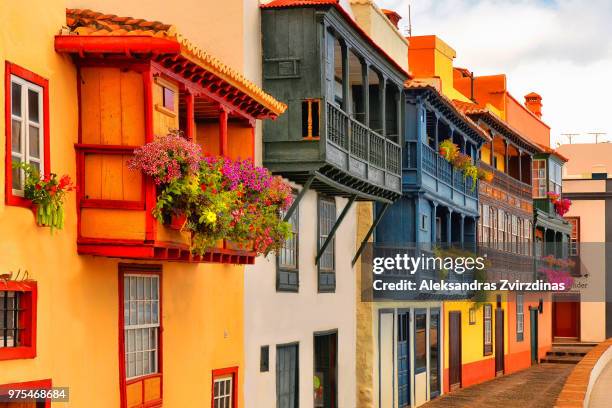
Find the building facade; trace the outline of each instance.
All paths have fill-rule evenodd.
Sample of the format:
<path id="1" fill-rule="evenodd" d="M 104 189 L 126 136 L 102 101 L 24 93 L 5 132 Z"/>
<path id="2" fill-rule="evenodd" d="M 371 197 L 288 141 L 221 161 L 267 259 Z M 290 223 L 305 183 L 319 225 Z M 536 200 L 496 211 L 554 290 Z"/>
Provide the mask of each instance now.
<path id="1" fill-rule="evenodd" d="M 12 239 L 2 240 L 3 278 L 0 290 L 5 299 L 19 299 L 20 306 L 10 308 L 18 316 L 4 325 L 25 322 L 0 348 L 0 384 L 70 386 L 70 404 L 89 407 L 196 406 L 191 390 L 199 390 L 198 399 L 234 406 L 243 406 L 244 356 L 243 296 L 244 264 L 254 263 L 254 253 L 223 244 L 197 257 L 189 253 L 189 238 L 150 216 L 157 199 L 154 183 L 125 166 L 135 148 L 176 128 L 212 155 L 254 157 L 256 119 L 275 118 L 285 107 L 223 63 L 211 57 L 176 32 L 176 27 L 157 22 L 68 8 L 64 1 L 40 3 L 46 14 L 37 14 L 36 31 L 6 28 L 1 54 L 6 75 L 0 90 L 5 96 L 2 138 L 6 160 L 2 170 L 1 230 Z M 68 174 L 77 180 L 78 190 L 65 201 L 66 222 L 63 230 L 54 232 L 37 226 L 29 203 L 23 197 L 23 175 L 9 167 L 16 161 L 32 163 L 48 173 Z M 18 28 L 33 19 L 21 5 L 5 3 L 2 10 Z"/>
<path id="2" fill-rule="evenodd" d="M 357 204 L 374 202 L 391 203 L 399 197 L 401 189 L 399 136 L 402 128 L 401 88 L 408 75 L 353 18 L 350 5 L 327 2 L 273 1 L 261 6 L 261 18 L 264 89 L 288 105 L 287 114 L 263 126 L 264 165 L 292 182 L 295 189 L 295 203 L 285 216 L 293 224 L 293 234 L 277 256 L 256 262 L 254 274 L 246 280 L 246 339 L 248 407 L 309 407 L 356 406 L 356 287 L 354 259 L 356 252 Z"/>

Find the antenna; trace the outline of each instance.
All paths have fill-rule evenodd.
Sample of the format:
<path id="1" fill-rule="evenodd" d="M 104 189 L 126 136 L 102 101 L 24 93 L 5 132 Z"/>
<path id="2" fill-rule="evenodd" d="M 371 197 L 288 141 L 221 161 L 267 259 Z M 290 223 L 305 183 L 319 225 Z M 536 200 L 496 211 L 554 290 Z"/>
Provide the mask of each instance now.
<path id="1" fill-rule="evenodd" d="M 411 6 L 412 5 L 408 4 L 408 29 L 407 27 L 408 32 L 408 36 L 411 37 L 412 35 L 412 30 L 411 13 Z"/>
<path id="2" fill-rule="evenodd" d="M 595 137 L 595 142 L 597 145 L 599 138 L 599 136 L 604 136 L 608 134 L 605 132 L 589 132 L 586 134 L 594 135 Z"/>
<path id="3" fill-rule="evenodd" d="M 562 133 L 559 135 L 563 136 L 567 136 L 570 145 L 571 143 L 572 145 L 572 138 L 575 136 L 579 136 L 579 133 Z"/>

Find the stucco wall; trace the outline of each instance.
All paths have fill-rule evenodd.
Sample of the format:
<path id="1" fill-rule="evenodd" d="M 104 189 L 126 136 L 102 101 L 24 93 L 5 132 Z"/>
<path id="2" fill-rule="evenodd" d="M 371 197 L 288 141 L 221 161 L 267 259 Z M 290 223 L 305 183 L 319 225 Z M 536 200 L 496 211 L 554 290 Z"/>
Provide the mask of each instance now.
<path id="1" fill-rule="evenodd" d="M 338 329 L 338 407 L 354 407 L 356 403 L 355 372 L 355 331 L 355 272 L 351 265 L 352 256 L 355 252 L 356 220 L 355 207 L 351 210 L 336 233 L 336 293 L 317 293 L 317 269 L 314 263 L 317 245 L 317 193 L 309 190 L 301 201 L 299 217 L 299 293 L 276 292 L 275 257 L 258 258 L 254 266 L 248 268 L 245 279 L 245 334 L 246 374 L 245 392 L 247 397 L 246 408 L 276 407 L 276 345 L 299 342 L 299 405 L 306 407 L 313 405 L 313 333 Z M 260 372 L 260 346 L 270 345 L 269 372 Z M 338 215 L 346 203 L 346 199 L 336 199 L 336 206 Z"/>

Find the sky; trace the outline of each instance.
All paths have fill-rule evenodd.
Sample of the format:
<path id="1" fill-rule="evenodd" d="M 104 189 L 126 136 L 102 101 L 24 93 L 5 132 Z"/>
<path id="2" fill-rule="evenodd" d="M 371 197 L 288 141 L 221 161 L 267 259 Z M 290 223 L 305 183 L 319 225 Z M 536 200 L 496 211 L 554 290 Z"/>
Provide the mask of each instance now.
<path id="1" fill-rule="evenodd" d="M 612 1 L 608 0 L 422 0 L 375 0 L 380 7 L 394 10 L 403 16 L 399 26 L 405 30 L 408 22 L 408 5 L 410 4 L 413 35 L 436 34 L 457 51 L 455 66 L 466 67 L 478 75 L 506 73 L 509 91 L 520 101 L 524 101 L 523 96 L 533 90 L 543 97 L 543 119 L 551 128 L 551 144 L 554 148 L 559 142 L 568 143 L 568 137 L 563 133 L 579 133 L 573 139 L 573 143 L 591 143 L 596 139 L 588 132 L 603 132 L 608 134 L 598 139 L 612 141 L 612 29 Z"/>

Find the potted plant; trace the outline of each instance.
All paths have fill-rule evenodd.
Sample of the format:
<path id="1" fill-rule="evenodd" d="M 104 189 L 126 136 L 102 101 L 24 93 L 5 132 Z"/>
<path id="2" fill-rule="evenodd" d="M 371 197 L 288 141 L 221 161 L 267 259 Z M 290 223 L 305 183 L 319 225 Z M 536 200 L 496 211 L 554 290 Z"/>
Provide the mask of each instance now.
<path id="1" fill-rule="evenodd" d="M 38 169 L 29 163 L 13 163 L 13 168 L 19 169 L 23 170 L 25 175 L 24 196 L 26 199 L 31 200 L 35 210 L 37 223 L 40 226 L 50 227 L 52 232 L 55 229 L 62 229 L 64 225 L 64 200 L 66 193 L 75 189 L 70 177 L 66 174 L 61 177 L 54 173 L 41 177 Z"/>

